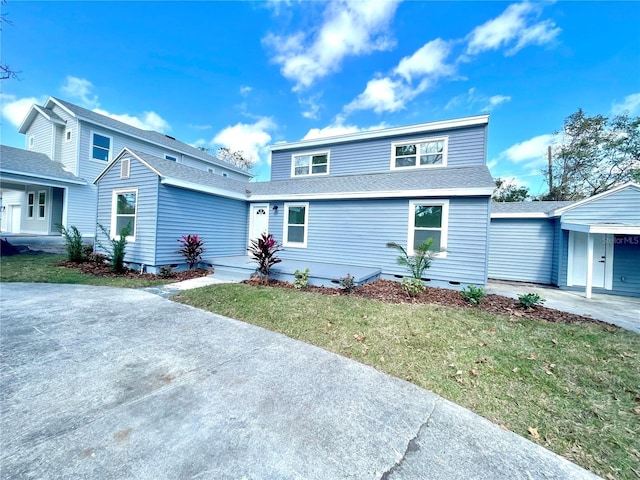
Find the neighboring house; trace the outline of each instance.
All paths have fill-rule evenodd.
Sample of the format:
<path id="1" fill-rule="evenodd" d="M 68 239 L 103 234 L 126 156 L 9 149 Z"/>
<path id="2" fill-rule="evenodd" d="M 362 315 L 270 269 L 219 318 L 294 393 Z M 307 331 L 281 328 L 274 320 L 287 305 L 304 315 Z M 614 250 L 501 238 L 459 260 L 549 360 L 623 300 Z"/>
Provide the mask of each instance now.
<path id="1" fill-rule="evenodd" d="M 592 292 L 607 293 L 640 297 L 640 184 L 628 183 L 608 191 L 578 202 L 538 202 L 494 203 L 492 207 L 489 264 L 489 278 L 551 284 L 564 289 L 583 290 L 589 299 Z"/>
<path id="2" fill-rule="evenodd" d="M 122 226 L 131 223 L 133 230 L 127 250 L 127 261 L 156 272 L 163 265 L 183 264 L 176 241 L 182 234 L 195 233 L 202 235 L 206 242 L 208 263 L 226 256 L 245 256 L 248 242 L 266 230 L 285 246 L 280 258 L 301 262 L 317 262 L 379 268 L 385 278 L 400 278 L 408 272 L 396 262 L 397 252 L 384 246 L 390 241 L 402 244 L 412 253 L 415 246 L 432 237 L 435 247 L 442 249 L 426 274 L 431 285 L 452 286 L 487 283 L 490 198 L 495 185 L 486 165 L 486 152 L 488 119 L 487 115 L 349 134 L 335 137 L 272 145 L 271 181 L 247 183 L 228 178 L 223 178 L 126 147 L 102 172 L 95 181 L 98 187 L 98 220 L 116 234 Z"/>
<path id="3" fill-rule="evenodd" d="M 167 160 L 242 181 L 249 181 L 251 175 L 200 150 L 162 133 L 140 129 L 62 100 L 52 97 L 43 105 L 34 105 L 19 128 L 26 136 L 26 150 L 3 147 L 0 163 L 0 183 L 3 211 L 1 228 L 3 232 L 39 234 L 58 234 L 57 224 L 77 226 L 84 236 L 94 236 L 96 224 L 97 189 L 93 181 L 111 160 L 125 147 L 148 153 Z"/>

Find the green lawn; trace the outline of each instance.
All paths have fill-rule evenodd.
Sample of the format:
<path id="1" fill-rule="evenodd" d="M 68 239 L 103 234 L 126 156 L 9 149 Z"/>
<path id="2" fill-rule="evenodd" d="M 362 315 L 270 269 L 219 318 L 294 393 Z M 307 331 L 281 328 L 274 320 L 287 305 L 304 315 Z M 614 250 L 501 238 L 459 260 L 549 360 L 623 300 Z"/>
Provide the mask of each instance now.
<path id="1" fill-rule="evenodd" d="M 21 254 L 7 257 L 0 257 L 0 282 L 26 282 L 79 284 L 133 288 L 150 286 L 168 283 L 171 280 L 152 280 L 141 278 L 119 278 L 103 277 L 85 274 L 74 269 L 56 266 L 55 264 L 66 259 L 65 255 L 46 254 L 30 255 Z"/>
<path id="2" fill-rule="evenodd" d="M 589 323 L 572 325 L 556 324 L 493 315 L 476 310 L 424 305 L 394 305 L 352 297 L 338 297 L 298 291 L 236 284 L 212 286 L 181 293 L 174 300 L 258 325 L 354 359 L 433 391 L 607 478 L 640 479 L 640 334 Z"/>

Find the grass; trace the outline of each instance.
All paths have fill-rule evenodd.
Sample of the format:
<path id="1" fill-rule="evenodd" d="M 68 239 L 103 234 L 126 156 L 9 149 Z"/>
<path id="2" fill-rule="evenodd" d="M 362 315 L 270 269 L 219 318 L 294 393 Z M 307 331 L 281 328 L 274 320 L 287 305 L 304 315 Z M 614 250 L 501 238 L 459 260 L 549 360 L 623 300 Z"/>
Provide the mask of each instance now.
<path id="1" fill-rule="evenodd" d="M 125 287 L 130 288 L 145 287 L 169 283 L 171 280 L 156 280 L 131 278 L 105 277 L 84 274 L 74 269 L 56 266 L 56 263 L 66 260 L 66 255 L 47 254 L 29 255 L 22 254 L 0 258 L 0 282 L 26 282 L 80 284 L 102 286 Z"/>
<path id="2" fill-rule="evenodd" d="M 251 323 L 354 359 L 400 378 L 405 379 L 470 409 L 500 425 L 533 441 L 606 478 L 640 479 L 640 334 L 595 324 L 556 324 L 494 315 L 476 310 L 424 305 L 394 305 L 346 296 L 333 297 L 307 292 L 236 284 L 212 286 L 184 292 L 173 298 L 177 301 Z"/>

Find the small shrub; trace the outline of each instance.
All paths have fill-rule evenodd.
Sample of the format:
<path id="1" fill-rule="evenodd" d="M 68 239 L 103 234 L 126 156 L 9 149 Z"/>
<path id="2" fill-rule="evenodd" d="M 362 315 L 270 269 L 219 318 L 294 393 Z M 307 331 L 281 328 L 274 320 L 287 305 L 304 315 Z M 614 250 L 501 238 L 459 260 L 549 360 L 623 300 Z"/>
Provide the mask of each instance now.
<path id="1" fill-rule="evenodd" d="M 93 245 L 84 245 L 83 250 L 84 259 L 89 260 L 91 256 L 94 252 L 94 248 Z"/>
<path id="2" fill-rule="evenodd" d="M 525 294 L 519 295 L 519 306 L 525 309 L 529 309 L 533 308 L 537 306 L 542 306 L 546 300 L 538 294 L 534 293 Z"/>
<path id="3" fill-rule="evenodd" d="M 179 251 L 184 257 L 189 266 L 190 270 L 196 265 L 201 262 L 203 253 L 205 252 L 204 246 L 204 241 L 196 234 L 187 234 L 189 235 L 184 235 L 176 241 L 180 242 L 181 247 Z"/>
<path id="4" fill-rule="evenodd" d="M 159 271 L 159 274 L 161 278 L 165 279 L 174 278 L 176 275 L 172 267 L 170 266 L 162 266 Z"/>
<path id="5" fill-rule="evenodd" d="M 253 261 L 258 264 L 257 270 L 263 277 L 265 282 L 268 282 L 268 280 L 272 266 L 282 261 L 276 255 L 277 252 L 282 251 L 281 245 L 276 241 L 272 234 L 263 233 L 260 237 L 251 241 L 251 246 L 247 249 L 251 255 Z"/>
<path id="6" fill-rule="evenodd" d="M 352 293 L 356 286 L 355 283 L 355 277 L 348 273 L 345 277 L 340 277 L 339 282 L 343 290 L 347 293 Z"/>
<path id="7" fill-rule="evenodd" d="M 407 268 L 411 274 L 413 278 L 418 279 L 422 278 L 424 271 L 430 267 L 434 255 L 439 252 L 432 250 L 433 240 L 434 239 L 430 238 L 415 248 L 415 255 L 411 256 L 401 245 L 395 242 L 389 242 L 385 245 L 389 248 L 394 248 L 402 254 L 397 259 L 398 264 Z"/>
<path id="8" fill-rule="evenodd" d="M 481 287 L 477 287 L 473 285 L 469 285 L 461 291 L 460 290 L 460 295 L 469 303 L 474 306 L 478 306 L 486 295 L 485 290 Z"/>
<path id="9" fill-rule="evenodd" d="M 65 246 L 67 253 L 67 261 L 79 263 L 83 262 L 85 258 L 84 247 L 82 240 L 82 235 L 76 226 L 70 226 L 68 230 L 62 224 L 58 224 L 61 233 L 65 239 Z"/>
<path id="10" fill-rule="evenodd" d="M 409 296 L 413 298 L 421 294 L 426 288 L 420 278 L 405 278 L 402 283 L 402 287 Z"/>
<path id="11" fill-rule="evenodd" d="M 108 238 L 109 246 L 102 244 L 96 236 L 96 243 L 103 249 L 108 252 L 107 257 L 110 262 L 112 271 L 116 273 L 123 273 L 126 269 L 124 265 L 124 259 L 127 242 L 126 237 L 131 234 L 131 226 L 129 223 L 121 229 L 119 233 L 119 238 L 110 239 L 110 233 L 101 224 L 97 224 L 102 233 Z"/>
<path id="12" fill-rule="evenodd" d="M 97 266 L 101 266 L 102 265 L 107 261 L 107 257 L 105 255 L 98 253 L 91 253 L 91 254 L 87 256 L 87 261 Z"/>
<path id="13" fill-rule="evenodd" d="M 310 274 L 309 268 L 305 268 L 303 272 L 296 269 L 294 275 L 295 280 L 294 285 L 296 289 L 303 289 L 308 287 L 308 282 Z"/>

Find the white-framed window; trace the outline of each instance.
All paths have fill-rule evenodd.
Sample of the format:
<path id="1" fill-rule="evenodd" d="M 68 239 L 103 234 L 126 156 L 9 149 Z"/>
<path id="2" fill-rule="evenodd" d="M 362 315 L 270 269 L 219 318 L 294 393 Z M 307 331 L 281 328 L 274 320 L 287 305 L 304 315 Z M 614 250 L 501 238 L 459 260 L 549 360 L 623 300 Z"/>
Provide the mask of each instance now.
<path id="1" fill-rule="evenodd" d="M 301 203 L 284 203 L 284 220 L 283 245 L 287 247 L 293 247 L 305 248 L 307 247 L 309 202 Z"/>
<path id="2" fill-rule="evenodd" d="M 27 218 L 34 218 L 35 212 L 35 206 L 36 196 L 35 192 L 28 192 L 27 195 L 28 200 L 27 205 Z"/>
<path id="3" fill-rule="evenodd" d="M 215 173 L 215 168 L 209 167 L 207 167 L 207 171 L 210 173 Z"/>
<path id="4" fill-rule="evenodd" d="M 128 179 L 130 176 L 130 160 L 129 158 L 125 158 L 121 160 L 121 165 L 120 178 L 123 179 Z"/>
<path id="5" fill-rule="evenodd" d="M 329 172 L 329 151 L 324 151 L 322 152 L 315 152 L 300 154 L 296 154 L 292 155 L 292 159 L 291 176 L 304 176 L 327 175 Z"/>
<path id="6" fill-rule="evenodd" d="M 174 161 L 172 162 L 177 162 L 177 157 L 167 154 L 165 154 L 164 157 L 167 160 Z"/>
<path id="7" fill-rule="evenodd" d="M 128 189 L 124 190 L 114 190 L 112 198 L 112 213 L 110 234 L 113 239 L 120 239 L 120 232 L 126 225 L 130 225 L 131 230 L 129 236 L 126 237 L 127 241 L 135 242 L 136 232 L 136 221 L 138 189 Z"/>
<path id="8" fill-rule="evenodd" d="M 38 192 L 38 209 L 37 218 L 39 219 L 43 219 L 45 218 L 46 208 L 46 190 L 42 190 Z"/>
<path id="9" fill-rule="evenodd" d="M 392 143 L 391 168 L 392 169 L 442 167 L 447 165 L 448 137 L 440 137 Z"/>
<path id="10" fill-rule="evenodd" d="M 35 139 L 33 135 L 30 135 L 27 141 L 28 149 L 33 149 L 35 145 Z"/>
<path id="11" fill-rule="evenodd" d="M 447 254 L 446 252 L 448 235 L 449 200 L 444 199 L 440 200 L 428 200 L 417 200 L 409 202 L 408 247 L 409 255 L 413 255 L 416 247 L 431 238 L 433 241 L 432 250 L 441 252 L 435 255 L 446 259 Z"/>
<path id="12" fill-rule="evenodd" d="M 70 142 L 72 139 L 72 131 L 71 129 L 67 129 L 65 133 L 65 142 Z"/>
<path id="13" fill-rule="evenodd" d="M 110 156 L 111 144 L 111 137 L 93 132 L 92 135 L 92 149 L 91 158 L 96 160 L 105 161 L 109 161 Z"/>

